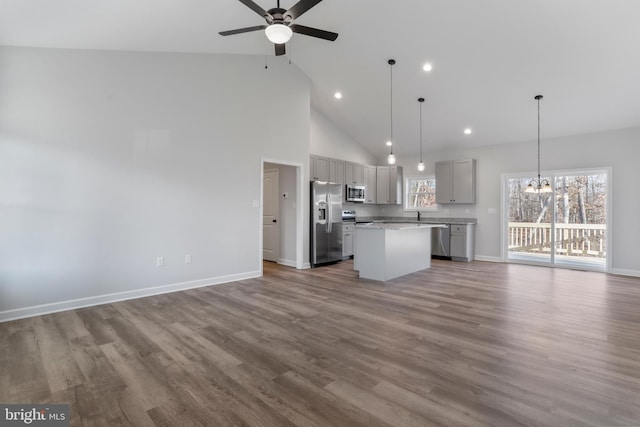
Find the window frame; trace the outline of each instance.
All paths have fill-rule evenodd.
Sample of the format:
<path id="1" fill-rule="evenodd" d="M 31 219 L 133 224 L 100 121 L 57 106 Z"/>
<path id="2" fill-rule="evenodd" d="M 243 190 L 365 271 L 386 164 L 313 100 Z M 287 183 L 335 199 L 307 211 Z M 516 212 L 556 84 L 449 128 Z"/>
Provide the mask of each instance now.
<path id="1" fill-rule="evenodd" d="M 410 194 L 411 182 L 413 180 L 435 180 L 435 174 L 431 174 L 429 175 L 420 175 L 406 176 L 404 184 L 405 184 L 404 197 L 403 210 L 409 212 L 434 212 L 439 210 L 439 205 L 435 202 L 433 206 L 425 207 L 412 207 L 408 205 L 410 200 L 411 192 Z M 433 195 L 435 201 L 435 187 L 437 184 L 435 182 Z M 430 194 L 428 193 L 417 193 L 420 194 Z"/>

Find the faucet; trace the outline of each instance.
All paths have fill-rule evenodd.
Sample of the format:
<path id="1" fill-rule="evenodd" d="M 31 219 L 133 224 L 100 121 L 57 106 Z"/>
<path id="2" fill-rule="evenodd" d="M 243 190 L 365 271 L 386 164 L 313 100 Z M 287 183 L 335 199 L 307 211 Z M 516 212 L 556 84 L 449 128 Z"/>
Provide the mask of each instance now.
<path id="1" fill-rule="evenodd" d="M 419 211 L 417 211 L 417 220 L 420 221 L 421 219 L 421 212 Z"/>

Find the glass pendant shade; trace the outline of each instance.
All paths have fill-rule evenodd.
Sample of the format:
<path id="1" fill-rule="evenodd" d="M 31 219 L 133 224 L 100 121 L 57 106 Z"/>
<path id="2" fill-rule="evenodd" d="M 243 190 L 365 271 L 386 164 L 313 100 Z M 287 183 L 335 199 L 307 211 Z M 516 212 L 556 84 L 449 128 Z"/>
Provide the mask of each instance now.
<path id="1" fill-rule="evenodd" d="M 418 171 L 422 172 L 423 171 L 425 170 L 425 164 L 423 162 L 419 162 L 417 167 Z"/>
<path id="2" fill-rule="evenodd" d="M 291 29 L 287 26 L 282 24 L 272 24 L 265 29 L 265 33 L 267 37 L 272 43 L 279 44 L 283 44 L 288 42 L 291 38 L 293 33 Z"/>
<path id="3" fill-rule="evenodd" d="M 395 164 L 396 162 L 396 156 L 392 153 L 388 155 L 387 160 L 388 164 L 391 165 Z"/>
<path id="4" fill-rule="evenodd" d="M 525 190 L 525 193 L 532 193 L 536 192 L 536 191 L 532 183 L 529 183 Z"/>

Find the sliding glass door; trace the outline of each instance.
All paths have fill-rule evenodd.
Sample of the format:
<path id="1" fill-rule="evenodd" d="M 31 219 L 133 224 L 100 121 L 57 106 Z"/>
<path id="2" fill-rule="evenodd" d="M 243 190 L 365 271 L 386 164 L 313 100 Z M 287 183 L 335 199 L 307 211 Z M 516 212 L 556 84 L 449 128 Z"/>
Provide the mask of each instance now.
<path id="1" fill-rule="evenodd" d="M 508 261 L 562 266 L 576 268 L 606 271 L 608 267 L 607 258 L 608 178 L 609 170 L 555 172 L 542 177 L 552 183 L 553 193 L 526 193 L 525 189 L 531 178 L 520 176 L 504 176 L 504 202 L 505 231 L 504 252 Z"/>

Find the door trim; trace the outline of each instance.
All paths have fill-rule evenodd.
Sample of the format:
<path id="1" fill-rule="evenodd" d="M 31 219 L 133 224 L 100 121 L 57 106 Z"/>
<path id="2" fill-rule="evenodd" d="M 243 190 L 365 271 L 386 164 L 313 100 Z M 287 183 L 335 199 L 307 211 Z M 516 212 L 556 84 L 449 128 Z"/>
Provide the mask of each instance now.
<path id="1" fill-rule="evenodd" d="M 265 163 L 295 167 L 296 171 L 296 224 L 295 228 L 296 232 L 296 257 L 295 268 L 300 269 L 304 269 L 304 262 L 303 258 L 304 254 L 304 219 L 305 207 L 308 202 L 304 203 L 305 199 L 303 163 L 289 161 L 275 158 L 261 157 L 260 166 L 260 204 L 257 217 L 259 234 L 259 243 L 258 248 L 260 264 L 259 266 L 260 274 L 263 275 L 263 237 L 262 233 L 263 203 L 264 192 L 263 179 L 265 168 Z"/>

